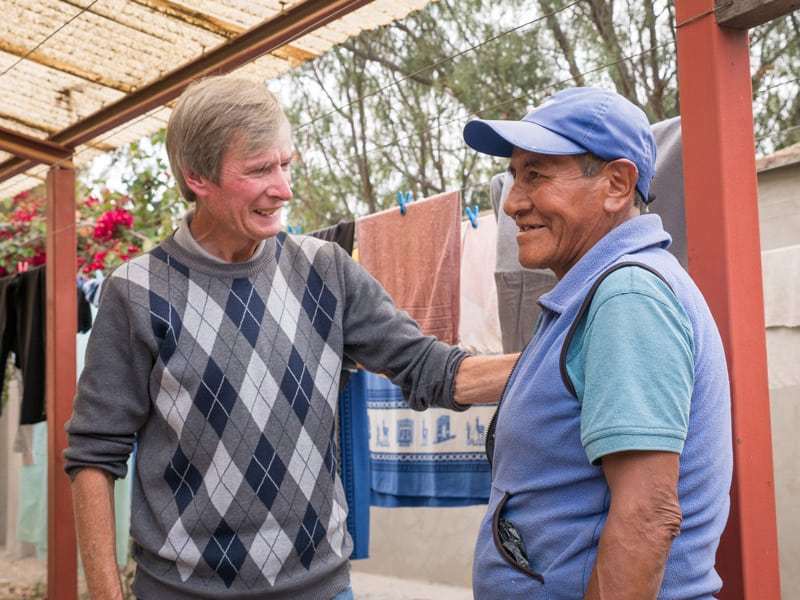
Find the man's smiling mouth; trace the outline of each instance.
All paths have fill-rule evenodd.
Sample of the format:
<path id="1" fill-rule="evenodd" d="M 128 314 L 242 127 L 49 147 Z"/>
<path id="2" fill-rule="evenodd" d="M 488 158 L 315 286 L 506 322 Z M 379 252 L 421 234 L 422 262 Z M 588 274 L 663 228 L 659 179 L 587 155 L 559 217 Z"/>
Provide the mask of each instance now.
<path id="1" fill-rule="evenodd" d="M 277 213 L 280 209 L 281 208 L 274 208 L 272 209 L 255 209 L 254 212 L 259 215 L 262 216 L 271 216 Z"/>

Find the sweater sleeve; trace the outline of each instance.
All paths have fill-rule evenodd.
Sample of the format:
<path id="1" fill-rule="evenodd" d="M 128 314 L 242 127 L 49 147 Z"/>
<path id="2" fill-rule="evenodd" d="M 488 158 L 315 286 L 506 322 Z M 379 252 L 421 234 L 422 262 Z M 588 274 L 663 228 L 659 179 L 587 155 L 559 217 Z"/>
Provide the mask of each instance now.
<path id="1" fill-rule="evenodd" d="M 404 398 L 412 409 L 424 410 L 433 405 L 454 410 L 467 409 L 454 401 L 455 375 L 461 362 L 468 354 L 461 349 L 438 341 L 435 337 L 424 335 L 419 326 L 405 311 L 399 310 L 392 299 L 376 279 L 365 268 L 344 254 L 341 258 L 344 279 L 345 301 L 343 324 L 345 347 L 345 353 L 368 370 L 386 375 L 394 383 L 400 387 Z"/>
<path id="2" fill-rule="evenodd" d="M 65 427 L 68 434 L 68 446 L 64 453 L 66 461 L 65 470 L 71 478 L 82 468 L 90 466 L 106 470 L 116 477 L 125 477 L 127 470 L 127 461 L 133 449 L 136 433 L 146 420 L 150 408 L 149 391 L 149 380 L 157 350 L 149 324 L 147 308 L 134 301 L 130 292 L 132 284 L 119 274 L 106 280 L 96 318 L 88 341 L 84 366 L 79 379 L 72 415 Z"/>

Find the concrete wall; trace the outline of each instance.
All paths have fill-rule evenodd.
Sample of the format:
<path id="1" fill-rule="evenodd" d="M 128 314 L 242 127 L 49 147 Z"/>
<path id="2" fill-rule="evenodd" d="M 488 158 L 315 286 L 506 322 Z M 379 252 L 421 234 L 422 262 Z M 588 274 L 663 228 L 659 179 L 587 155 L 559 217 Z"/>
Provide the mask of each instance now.
<path id="1" fill-rule="evenodd" d="M 370 507 L 370 558 L 353 561 L 352 568 L 357 571 L 427 581 L 449 585 L 471 587 L 472 563 L 478 527 L 486 509 L 486 504 L 468 507 L 450 508 L 388 508 Z"/>
<path id="2" fill-rule="evenodd" d="M 759 216 L 762 250 L 767 250 L 800 244 L 800 162 L 794 162 L 758 173 Z"/>
<path id="3" fill-rule="evenodd" d="M 800 261 L 796 257 L 800 252 L 800 145 L 784 150 L 772 167 L 759 172 L 759 215 L 762 248 L 765 252 L 763 265 L 766 276 L 775 267 L 770 256 L 777 254 L 782 265 L 788 271 L 778 280 L 781 287 L 765 285 L 765 303 L 780 302 L 782 306 L 793 306 L 795 310 L 787 310 L 783 319 L 768 310 L 767 347 L 769 370 L 770 400 L 780 569 L 783 600 L 800 600 L 800 497 L 800 468 L 797 461 L 800 453 L 800 379 L 800 324 L 798 320 L 800 297 Z M 796 253 L 788 253 L 789 247 L 795 247 Z"/>
<path id="4" fill-rule="evenodd" d="M 770 395 L 772 432 L 773 438 L 773 457 L 776 491 L 776 506 L 781 584 L 783 600 L 800 600 L 800 509 L 800 468 L 797 461 L 800 453 L 800 385 L 771 390 Z M 795 344 L 800 344 L 800 328 L 796 333 Z"/>

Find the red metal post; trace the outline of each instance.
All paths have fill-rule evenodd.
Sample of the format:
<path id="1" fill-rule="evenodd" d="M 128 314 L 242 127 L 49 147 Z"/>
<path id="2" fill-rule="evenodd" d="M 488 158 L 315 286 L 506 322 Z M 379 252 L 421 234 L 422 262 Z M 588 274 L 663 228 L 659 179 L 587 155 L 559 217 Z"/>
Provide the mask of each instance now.
<path id="1" fill-rule="evenodd" d="M 678 74 L 681 105 L 689 269 L 708 301 L 720 329 L 726 349 L 732 392 L 734 455 L 734 478 L 730 519 L 716 559 L 724 582 L 720 599 L 774 600 L 781 598 L 777 541 L 761 264 L 748 31 L 719 27 L 714 16 L 715 0 L 676 0 Z"/>
<path id="2" fill-rule="evenodd" d="M 46 313 L 46 405 L 48 428 L 48 598 L 56 600 L 77 600 L 77 549 L 69 479 L 65 473 L 62 453 L 67 444 L 64 426 L 71 413 L 76 381 L 77 285 L 76 281 L 75 174 L 73 169 L 56 166 L 51 168 L 47 176 Z"/>

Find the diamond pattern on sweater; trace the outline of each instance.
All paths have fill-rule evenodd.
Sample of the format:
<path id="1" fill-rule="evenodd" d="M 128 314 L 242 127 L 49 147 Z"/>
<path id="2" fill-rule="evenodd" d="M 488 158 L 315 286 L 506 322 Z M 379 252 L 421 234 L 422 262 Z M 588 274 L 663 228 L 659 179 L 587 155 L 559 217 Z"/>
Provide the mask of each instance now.
<path id="1" fill-rule="evenodd" d="M 246 374 L 240 386 L 240 399 L 260 431 L 264 430 L 273 408 L 279 386 L 262 359 L 258 354 L 253 353 L 246 368 Z"/>
<path id="2" fill-rule="evenodd" d="M 173 492 L 173 496 L 180 514 L 182 513 L 194 498 L 203 483 L 203 479 L 202 475 L 199 471 L 188 459 L 179 446 L 175 452 L 164 474 L 164 477 Z"/>
<path id="3" fill-rule="evenodd" d="M 222 436 L 229 419 L 230 413 L 237 398 L 236 392 L 232 385 L 228 382 L 222 371 L 217 365 L 213 359 L 209 359 L 202 380 L 203 384 L 195 396 L 195 404 L 203 414 L 219 436 Z"/>
<path id="4" fill-rule="evenodd" d="M 280 385 L 280 389 L 283 395 L 288 399 L 291 406 L 301 423 L 304 422 L 309 409 L 310 400 L 313 392 L 314 384 L 313 378 L 306 368 L 306 365 L 300 355 L 295 348 L 292 348 L 288 365 Z"/>
<path id="5" fill-rule="evenodd" d="M 251 557 L 255 560 L 261 571 L 272 586 L 274 584 L 287 559 L 294 551 L 294 547 L 290 539 L 271 515 L 269 514 L 265 523 L 251 545 L 250 551 Z"/>
<path id="6" fill-rule="evenodd" d="M 325 530 L 311 504 L 309 504 L 303 519 L 301 528 L 295 540 L 294 545 L 297 552 L 304 567 L 308 569 L 316 552 L 317 545 L 325 537 Z"/>
<path id="7" fill-rule="evenodd" d="M 162 341 L 159 350 L 160 359 L 165 360 L 172 356 L 177 346 L 177 340 L 180 335 L 182 329 L 182 325 L 181 321 L 169 303 L 155 293 L 150 292 L 150 306 L 151 326 L 156 337 Z"/>
<path id="8" fill-rule="evenodd" d="M 344 556 L 346 507 L 337 500 L 335 447 L 332 441 L 341 352 L 328 344 L 338 304 L 314 266 L 314 249 L 303 248 L 305 252 L 285 253 L 293 262 L 248 279 L 225 280 L 192 273 L 194 279 L 185 283 L 183 296 L 173 285 L 169 305 L 151 296 L 151 311 L 159 313 L 153 324 L 168 351 L 159 348 L 163 369 L 156 406 L 178 438 L 178 447 L 164 476 L 172 491 L 175 505 L 161 508 L 165 515 L 177 510 L 177 525 L 171 528 L 162 547 L 163 556 L 174 554 L 174 563 L 184 581 L 211 568 L 228 588 L 238 579 L 252 589 L 308 569 L 322 556 Z"/>
<path id="9" fill-rule="evenodd" d="M 304 295 L 302 301 L 303 308 L 311 321 L 314 328 L 323 340 L 327 340 L 331 327 L 337 304 L 336 298 L 325 285 L 322 279 L 319 275 L 316 270 L 312 268 L 309 274 Z"/>
<path id="10" fill-rule="evenodd" d="M 169 532 L 166 540 L 160 550 L 160 555 L 165 557 L 175 562 L 177 568 L 182 581 L 186 581 L 191 576 L 195 569 L 201 558 L 200 551 L 184 528 L 182 520 L 178 519 L 173 525 Z"/>
<path id="11" fill-rule="evenodd" d="M 323 458 L 313 441 L 305 430 L 300 431 L 295 451 L 288 466 L 288 470 L 307 500 L 311 500 L 312 494 L 315 488 L 316 481 L 320 474 L 324 463 Z"/>
<path id="12" fill-rule="evenodd" d="M 222 308 L 209 294 L 209 290 L 205 289 L 193 281 L 189 281 L 188 286 L 185 309 L 181 317 L 184 328 L 194 341 L 197 348 L 202 349 L 206 354 L 211 354 L 214 344 L 218 337 L 226 313 Z"/>
<path id="13" fill-rule="evenodd" d="M 224 515 L 234 500 L 240 485 L 244 478 L 230 455 L 227 451 L 224 444 L 219 444 L 216 449 L 211 466 L 205 476 L 204 483 L 211 501 L 218 513 Z"/>
<path id="14" fill-rule="evenodd" d="M 194 404 L 191 396 L 188 392 L 174 377 L 171 372 L 165 371 L 162 377 L 157 406 L 164 419 L 175 433 L 180 438 L 186 419 Z"/>
<path id="15" fill-rule="evenodd" d="M 233 283 L 225 312 L 253 347 L 255 347 L 265 310 L 265 304 L 256 293 L 249 279 L 236 279 Z"/>
<path id="16" fill-rule="evenodd" d="M 346 524 L 347 514 L 347 510 L 346 506 L 340 503 L 334 497 L 333 504 L 333 509 L 330 515 L 326 528 L 329 539 L 330 546 L 337 556 L 342 556 L 347 532 Z"/>
<path id="17" fill-rule="evenodd" d="M 223 519 L 212 536 L 202 555 L 207 564 L 215 570 L 227 587 L 230 587 L 247 557 L 248 552 L 236 533 Z"/>
<path id="18" fill-rule="evenodd" d="M 245 478 L 266 507 L 272 506 L 279 491 L 287 470 L 268 440 L 262 434 L 252 460 L 245 473 Z"/>
<path id="19" fill-rule="evenodd" d="M 299 320 L 302 310 L 301 302 L 291 292 L 288 282 L 281 271 L 279 270 L 274 274 L 272 285 L 266 302 L 267 312 L 274 318 L 282 333 L 290 340 L 295 340 Z"/>

